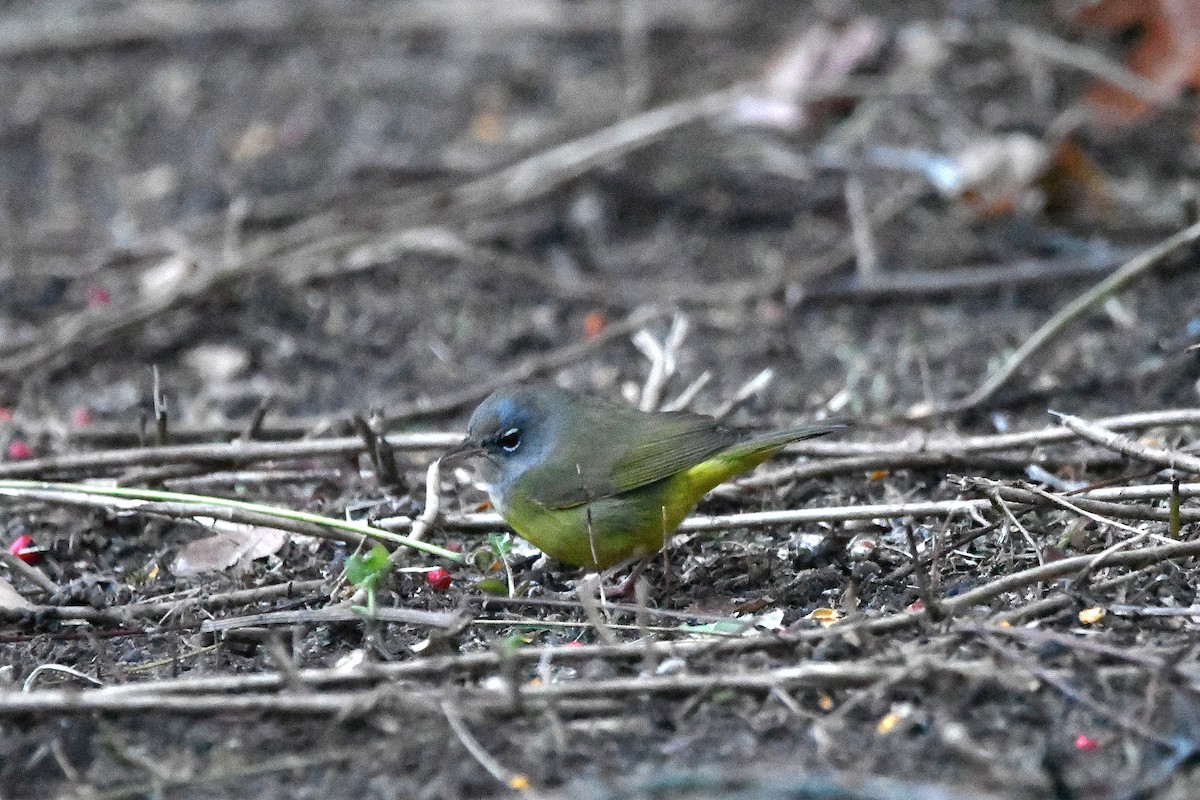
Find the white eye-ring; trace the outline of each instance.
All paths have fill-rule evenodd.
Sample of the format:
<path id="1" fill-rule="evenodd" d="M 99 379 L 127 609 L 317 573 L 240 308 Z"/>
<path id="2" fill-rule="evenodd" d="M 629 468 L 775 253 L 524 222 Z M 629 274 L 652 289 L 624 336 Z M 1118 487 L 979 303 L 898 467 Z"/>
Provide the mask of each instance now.
<path id="1" fill-rule="evenodd" d="M 497 443 L 507 452 L 513 452 L 517 450 L 521 443 L 521 432 L 519 428 L 514 427 L 503 432 L 497 439 Z"/>

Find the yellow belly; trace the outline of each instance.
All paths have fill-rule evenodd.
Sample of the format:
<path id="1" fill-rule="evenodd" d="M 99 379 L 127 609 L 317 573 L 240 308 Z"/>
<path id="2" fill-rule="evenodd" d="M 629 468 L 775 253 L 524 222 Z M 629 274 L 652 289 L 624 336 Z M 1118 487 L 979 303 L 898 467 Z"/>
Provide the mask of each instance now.
<path id="1" fill-rule="evenodd" d="M 748 456 L 743 454 L 735 460 L 716 457 L 685 471 L 639 488 L 564 509 L 549 509 L 529 499 L 521 490 L 520 481 L 497 508 L 518 534 L 551 557 L 576 566 L 605 569 L 632 557 L 650 555 L 662 549 L 666 540 L 706 493 L 721 482 L 762 462 L 777 448 Z"/>

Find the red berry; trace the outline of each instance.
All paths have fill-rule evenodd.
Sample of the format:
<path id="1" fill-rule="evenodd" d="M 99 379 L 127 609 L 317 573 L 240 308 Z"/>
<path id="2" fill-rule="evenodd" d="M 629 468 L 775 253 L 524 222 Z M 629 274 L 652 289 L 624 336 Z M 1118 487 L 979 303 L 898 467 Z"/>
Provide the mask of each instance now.
<path id="1" fill-rule="evenodd" d="M 23 534 L 16 537 L 13 541 L 7 548 L 8 553 L 16 556 L 26 563 L 33 564 L 40 560 L 40 554 L 36 549 L 32 548 L 32 537 L 26 534 Z"/>
<path id="2" fill-rule="evenodd" d="M 442 568 L 436 568 L 426 573 L 426 582 L 434 591 L 443 592 L 449 589 L 452 583 L 452 576 L 448 571 Z"/>
<path id="3" fill-rule="evenodd" d="M 81 427 L 88 425 L 90 422 L 90 410 L 85 406 L 75 406 L 70 413 L 71 421 L 74 426 Z"/>
<path id="4" fill-rule="evenodd" d="M 583 326 L 585 339 L 590 340 L 595 338 L 603 332 L 606 326 L 606 321 L 604 315 L 597 311 L 591 311 L 584 317 Z"/>
<path id="5" fill-rule="evenodd" d="M 104 287 L 97 285 L 92 285 L 87 287 L 86 294 L 86 303 L 87 307 L 105 306 L 111 303 L 111 297 L 108 291 Z"/>
<path id="6" fill-rule="evenodd" d="M 1097 749 L 1099 745 L 1098 741 L 1091 737 L 1080 733 L 1074 740 L 1074 745 L 1077 750 L 1084 751 L 1089 751 Z"/>
<path id="7" fill-rule="evenodd" d="M 23 439 L 12 439 L 8 444 L 6 450 L 6 456 L 9 461 L 16 461 L 29 459 L 34 456 L 33 449 Z"/>

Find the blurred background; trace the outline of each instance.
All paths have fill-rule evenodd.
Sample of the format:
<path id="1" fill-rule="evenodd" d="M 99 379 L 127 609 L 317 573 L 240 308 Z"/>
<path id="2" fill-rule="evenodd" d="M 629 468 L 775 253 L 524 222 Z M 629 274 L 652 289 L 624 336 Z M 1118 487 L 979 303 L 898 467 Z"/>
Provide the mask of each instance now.
<path id="1" fill-rule="evenodd" d="M 588 336 L 643 305 L 694 310 L 687 372 L 713 372 L 712 397 L 726 396 L 767 366 L 777 370 L 783 408 L 902 414 L 963 395 L 1068 296 L 1192 218 L 1196 200 L 1195 3 L 958 2 L 911 4 L 597 0 L 368 2 L 14 3 L 0 9 L 0 364 L 6 404 L 38 403 L 55 416 L 126 421 L 148 397 L 148 363 L 162 368 L 181 420 L 215 422 L 248 414 L 267 392 L 285 413 L 307 415 L 405 402 L 475 382 L 527 355 Z M 1154 400 L 1192 398 L 1187 375 L 1157 381 L 1158 369 L 1197 336 L 1196 291 L 1115 301 L 1073 337 L 1060 372 L 1051 367 L 1018 393 L 1121 382 Z M 619 380 L 640 380 L 641 357 L 618 348 L 565 382 L 606 391 Z"/>
<path id="2" fill-rule="evenodd" d="M 811 458 L 705 500 L 703 513 L 936 501 L 993 496 L 952 476 L 984 473 L 1073 493 L 1088 481 L 1158 481 L 1142 499 L 1171 488 L 1155 468 L 1052 434 L 955 450 L 965 437 L 1042 429 L 1049 408 L 1094 417 L 1195 407 L 1200 392 L 1200 2 L 1196 0 L 129 0 L 0 2 L 0 475 L 206 492 L 409 527 L 424 505 L 428 452 L 453 439 L 473 406 L 497 384 L 542 377 L 590 394 L 722 415 L 730 424 L 764 429 L 816 418 L 854 418 L 853 432 L 788 450 Z M 1081 588 L 1056 585 L 1043 639 L 916 620 L 932 581 L 947 599 L 1017 570 L 1123 548 L 1121 529 L 1025 505 L 687 534 L 653 568 L 662 644 L 745 631 L 746 619 L 787 643 L 689 650 L 694 658 L 608 656 L 582 604 L 563 590 L 577 573 L 536 566 L 537 554 L 491 530 L 434 526 L 439 545 L 484 550 L 484 576 L 423 561 L 381 583 L 381 607 L 443 614 L 441 632 L 420 624 L 368 626 L 337 604 L 346 599 L 344 542 L 279 535 L 248 557 L 244 538 L 190 574 L 178 560 L 209 530 L 195 522 L 4 496 L 5 545 L 36 551 L 46 582 L 15 583 L 39 613 L 4 608 L 0 684 L 14 690 L 40 664 L 111 681 L 283 674 L 266 701 L 316 703 L 342 685 L 346 716 L 154 713 L 0 718 L 0 795 L 478 797 L 533 786 L 565 797 L 1195 797 L 1187 787 L 1197 739 L 1193 615 L 1132 622 L 1112 611 L 1098 642 L 1075 613 L 1109 601 L 1184 608 L 1197 601 L 1190 554 Z M 415 663 L 393 707 L 373 683 L 345 687 L 334 678 L 290 695 L 293 670 Z M 275 610 L 318 616 L 240 639 L 201 623 Z M 443 475 L 444 510 L 480 512 L 483 496 L 467 471 Z M 517 685 L 563 687 L 564 703 L 497 711 L 496 697 Z M 770 686 L 759 676 L 810 664 L 855 676 L 838 683 Z M 1030 609 L 1051 585 L 1044 575 L 980 602 Z M 881 636 L 821 632 L 842 612 L 884 619 Z M 571 664 L 509 657 L 524 647 L 597 647 Z M 115 448 L 205 442 L 218 450 L 160 458 Z M 286 440 L 298 448 L 238 461 L 229 443 Z M 1062 308 L 1080 309 L 1033 351 L 1020 350 Z M 384 431 L 441 437 L 378 453 Z M 684 692 L 641 693 L 638 680 L 690 680 Z M 1187 447 L 1195 428 L 1168 428 L 1151 442 Z M 716 689 L 708 675 L 749 675 L 747 688 Z M 621 642 L 637 641 L 643 618 L 624 612 Z"/>

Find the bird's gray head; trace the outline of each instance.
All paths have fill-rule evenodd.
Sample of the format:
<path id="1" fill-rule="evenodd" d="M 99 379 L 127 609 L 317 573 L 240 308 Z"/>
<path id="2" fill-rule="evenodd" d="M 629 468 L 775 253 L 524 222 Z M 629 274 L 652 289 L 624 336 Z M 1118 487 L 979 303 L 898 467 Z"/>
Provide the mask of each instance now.
<path id="1" fill-rule="evenodd" d="M 549 454 L 560 431 L 564 410 L 572 398 L 569 394 L 553 386 L 532 385 L 514 387 L 498 390 L 481 402 L 470 417 L 466 439 L 453 452 L 481 456 L 481 476 L 488 485 L 495 500 L 498 493 L 502 498 L 516 479 L 528 469 L 542 462 Z"/>

